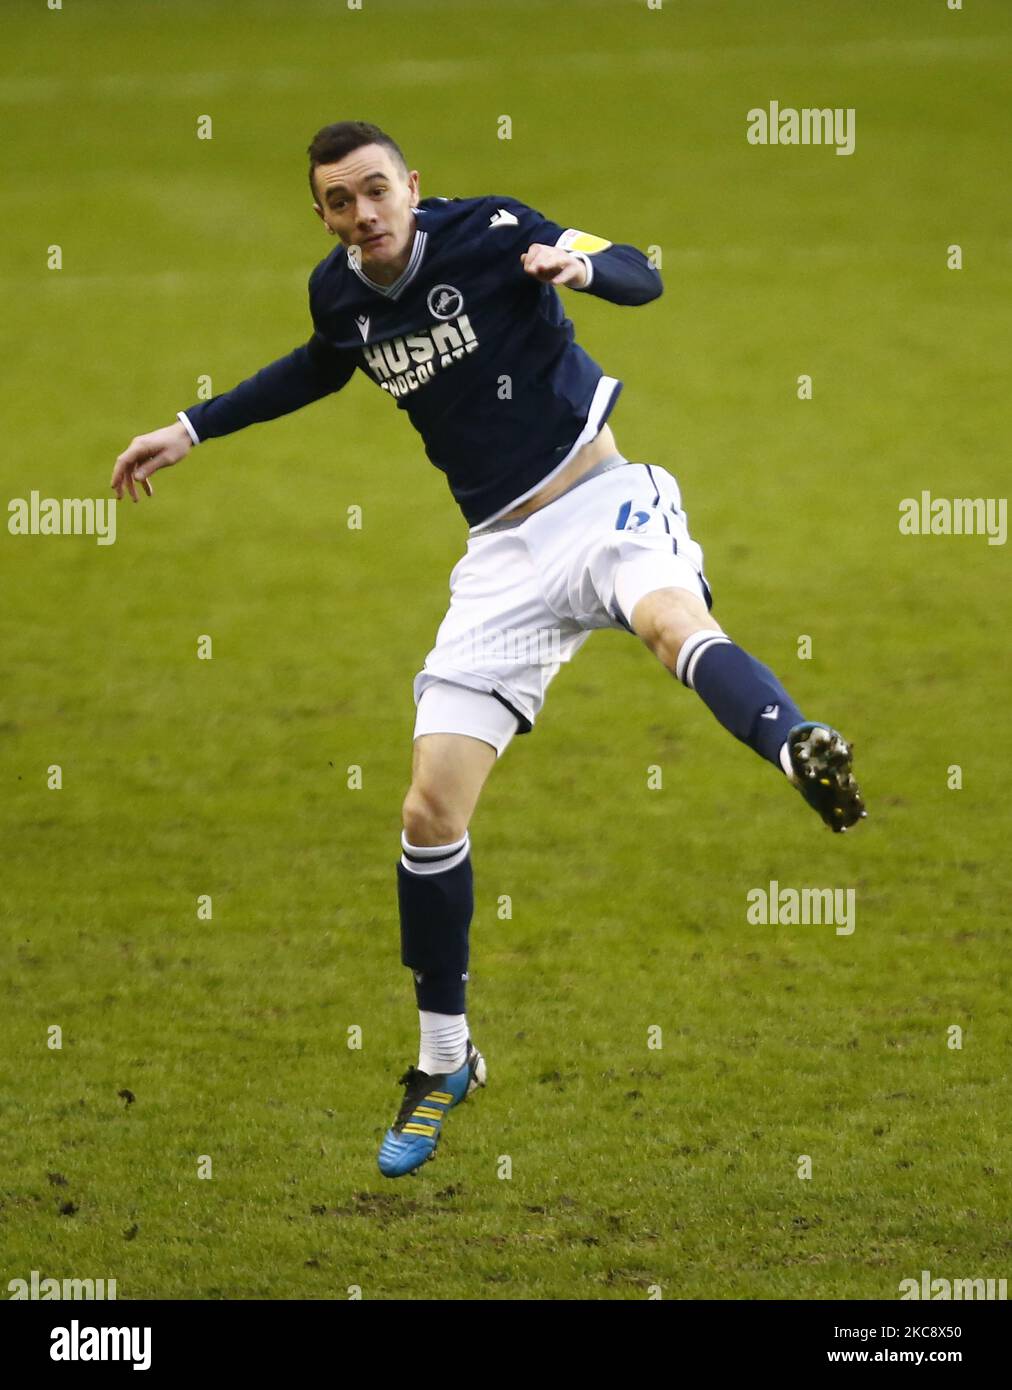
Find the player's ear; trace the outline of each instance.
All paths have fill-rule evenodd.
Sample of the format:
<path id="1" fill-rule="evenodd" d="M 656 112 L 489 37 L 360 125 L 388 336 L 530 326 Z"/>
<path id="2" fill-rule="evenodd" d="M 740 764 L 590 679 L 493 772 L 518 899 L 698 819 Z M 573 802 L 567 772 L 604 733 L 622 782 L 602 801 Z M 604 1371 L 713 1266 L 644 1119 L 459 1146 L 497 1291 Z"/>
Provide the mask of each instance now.
<path id="1" fill-rule="evenodd" d="M 410 203 L 412 207 L 418 206 L 419 200 L 419 172 L 413 169 L 408 175 L 408 183 L 410 195 Z"/>
<path id="2" fill-rule="evenodd" d="M 325 220 L 324 213 L 320 205 L 314 202 L 312 206 L 314 211 L 321 220 Z"/>

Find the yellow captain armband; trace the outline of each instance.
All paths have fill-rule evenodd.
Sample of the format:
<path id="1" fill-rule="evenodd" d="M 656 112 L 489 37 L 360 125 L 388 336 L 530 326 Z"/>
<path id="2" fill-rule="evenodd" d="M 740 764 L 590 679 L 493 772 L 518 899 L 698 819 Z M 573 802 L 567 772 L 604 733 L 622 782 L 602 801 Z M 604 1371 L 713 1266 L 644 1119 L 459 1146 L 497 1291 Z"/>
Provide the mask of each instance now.
<path id="1" fill-rule="evenodd" d="M 555 243 L 556 247 L 574 252 L 581 252 L 588 255 L 592 255 L 611 247 L 612 243 L 607 240 L 577 229 L 570 228 L 565 231 Z"/>

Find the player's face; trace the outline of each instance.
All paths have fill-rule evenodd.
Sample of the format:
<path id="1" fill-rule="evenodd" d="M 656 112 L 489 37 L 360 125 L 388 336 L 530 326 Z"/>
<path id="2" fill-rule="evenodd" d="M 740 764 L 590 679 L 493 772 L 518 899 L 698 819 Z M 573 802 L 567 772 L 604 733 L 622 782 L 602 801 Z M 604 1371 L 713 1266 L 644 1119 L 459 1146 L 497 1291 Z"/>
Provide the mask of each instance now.
<path id="1" fill-rule="evenodd" d="M 314 208 L 330 231 L 338 236 L 346 247 L 357 247 L 362 269 L 372 279 L 390 284 L 401 273 L 409 257 L 415 229 L 413 209 L 418 203 L 418 171 L 405 173 L 387 148 L 379 144 L 359 147 L 340 162 L 318 165 L 313 173 L 318 201 Z"/>

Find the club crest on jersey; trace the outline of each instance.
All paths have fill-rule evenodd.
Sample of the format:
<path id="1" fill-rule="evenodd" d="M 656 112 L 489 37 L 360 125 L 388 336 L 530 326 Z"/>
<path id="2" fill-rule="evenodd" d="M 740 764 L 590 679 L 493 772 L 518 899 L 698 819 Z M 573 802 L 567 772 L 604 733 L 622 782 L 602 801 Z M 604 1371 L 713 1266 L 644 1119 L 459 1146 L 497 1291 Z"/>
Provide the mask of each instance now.
<path id="1" fill-rule="evenodd" d="M 463 307 L 463 295 L 459 290 L 449 284 L 440 284 L 433 287 L 429 292 L 427 299 L 427 305 L 430 312 L 433 316 L 441 320 L 449 320 L 459 315 Z"/>
<path id="2" fill-rule="evenodd" d="M 373 344 L 364 344 L 363 353 L 367 367 L 378 384 L 396 398 L 418 389 L 432 379 L 439 369 L 448 367 L 478 349 L 479 343 L 467 315 L 463 314 L 451 321 L 442 322 L 408 335 L 390 338 Z"/>

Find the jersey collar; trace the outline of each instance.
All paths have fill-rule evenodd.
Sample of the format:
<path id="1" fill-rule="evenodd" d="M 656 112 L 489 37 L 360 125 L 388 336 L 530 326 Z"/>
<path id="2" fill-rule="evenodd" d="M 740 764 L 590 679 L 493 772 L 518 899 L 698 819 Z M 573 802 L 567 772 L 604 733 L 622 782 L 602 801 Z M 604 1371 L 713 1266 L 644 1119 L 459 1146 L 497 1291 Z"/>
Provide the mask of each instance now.
<path id="1" fill-rule="evenodd" d="M 410 255 L 405 268 L 397 280 L 388 286 L 381 285 L 372 281 L 364 272 L 354 259 L 348 258 L 348 266 L 364 285 L 386 298 L 396 300 L 415 277 L 420 267 L 423 258 L 428 235 L 416 223 L 416 227 Z"/>

